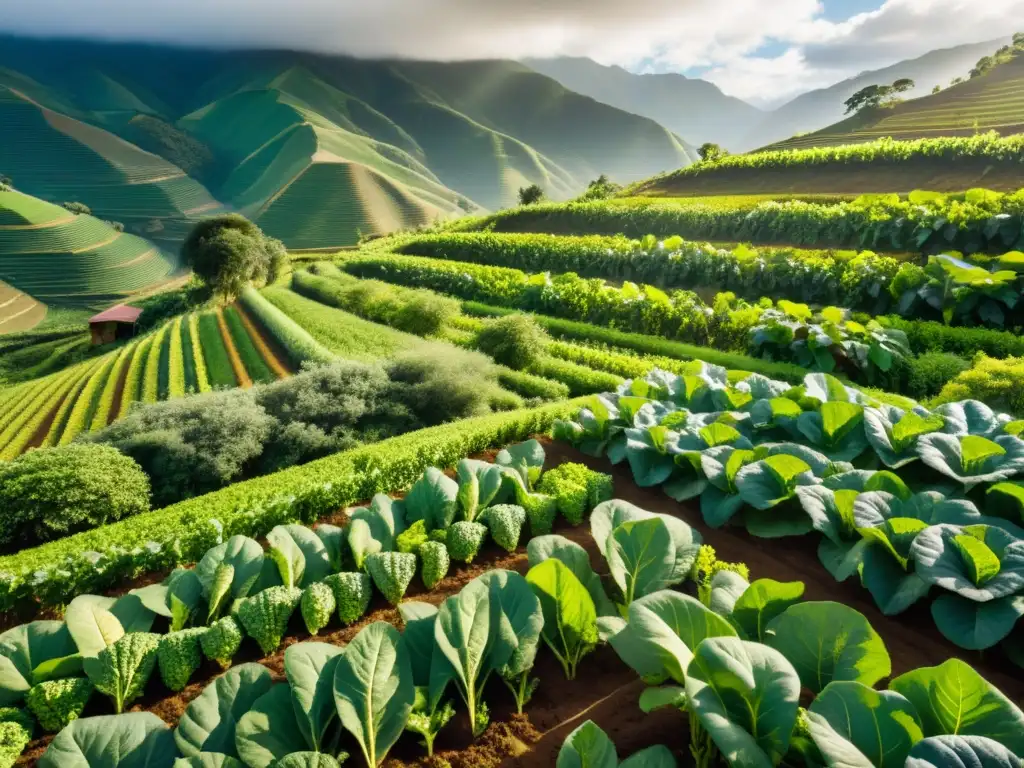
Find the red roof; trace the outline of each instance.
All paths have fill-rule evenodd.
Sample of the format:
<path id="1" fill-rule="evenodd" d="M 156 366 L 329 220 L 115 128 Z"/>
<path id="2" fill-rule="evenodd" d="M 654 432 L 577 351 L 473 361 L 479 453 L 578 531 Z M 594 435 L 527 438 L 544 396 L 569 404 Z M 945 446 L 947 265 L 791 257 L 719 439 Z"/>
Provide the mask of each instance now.
<path id="1" fill-rule="evenodd" d="M 90 318 L 88 323 L 111 322 L 117 322 L 134 323 L 142 313 L 141 309 L 122 304 L 110 308 Z"/>

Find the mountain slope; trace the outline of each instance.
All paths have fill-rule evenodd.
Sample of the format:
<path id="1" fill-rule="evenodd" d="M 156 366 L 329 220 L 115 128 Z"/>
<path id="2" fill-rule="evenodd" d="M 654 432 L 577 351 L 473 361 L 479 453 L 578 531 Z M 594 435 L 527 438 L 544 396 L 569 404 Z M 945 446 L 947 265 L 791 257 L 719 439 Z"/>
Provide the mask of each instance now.
<path id="1" fill-rule="evenodd" d="M 936 84 L 945 87 L 956 77 L 965 77 L 981 57 L 991 54 L 1006 41 L 997 40 L 932 51 L 918 58 L 902 61 L 888 67 L 863 73 L 826 88 L 807 92 L 769 113 L 747 135 L 740 149 L 748 150 L 788 139 L 799 133 L 815 131 L 844 119 L 844 102 L 860 89 L 873 84 L 889 84 L 900 78 L 910 78 L 916 82 L 917 88 L 906 95 L 910 97 L 927 95 Z"/>
<path id="2" fill-rule="evenodd" d="M 701 79 L 688 78 L 680 74 L 635 74 L 616 66 L 604 66 L 588 58 L 576 57 L 562 57 L 553 59 L 530 59 L 523 61 L 527 66 L 558 81 L 567 88 L 618 108 L 653 119 L 695 146 L 710 140 L 730 148 L 744 139 L 750 124 L 765 118 L 761 110 L 741 100 L 724 94 L 714 85 Z"/>
<path id="3" fill-rule="evenodd" d="M 772 145 L 769 149 L 788 149 L 865 142 L 884 137 L 899 139 L 913 139 L 940 136 L 967 136 L 990 130 L 1006 135 L 1024 131 L 1024 55 L 998 66 L 986 75 L 963 82 L 932 95 L 906 101 L 891 108 L 866 110 L 824 129 Z"/>
<path id="4" fill-rule="evenodd" d="M 0 149 L 0 170 L 12 177 L 18 187 L 52 201 L 77 200 L 134 230 L 179 239 L 193 219 L 225 207 L 245 213 L 293 248 L 326 248 L 354 243 L 360 235 L 416 226 L 459 213 L 514 204 L 520 187 L 537 182 L 554 199 L 570 198 L 601 173 L 624 183 L 691 163 L 696 153 L 677 136 L 655 122 L 580 95 L 518 63 L 507 61 L 440 63 L 359 60 L 346 57 L 270 51 L 198 51 L 148 46 L 0 39 L 0 120 L 16 125 Z"/>

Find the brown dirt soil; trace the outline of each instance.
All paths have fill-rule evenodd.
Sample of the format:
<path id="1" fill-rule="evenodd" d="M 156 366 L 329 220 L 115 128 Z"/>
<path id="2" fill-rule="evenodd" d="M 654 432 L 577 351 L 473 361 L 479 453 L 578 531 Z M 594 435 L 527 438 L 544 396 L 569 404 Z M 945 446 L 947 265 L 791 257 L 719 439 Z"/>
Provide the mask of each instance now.
<path id="1" fill-rule="evenodd" d="M 523 715 L 516 715 L 511 695 L 500 680 L 491 679 L 485 697 L 491 708 L 491 726 L 477 742 L 471 741 L 466 714 L 461 709 L 436 740 L 434 762 L 427 759 L 414 734 L 404 733 L 384 764 L 384 768 L 442 768 L 446 759 L 452 768 L 530 768 L 554 765 L 561 745 L 570 732 L 588 719 L 598 724 L 616 744 L 621 759 L 652 744 L 666 744 L 683 765 L 690 765 L 686 719 L 673 709 L 644 714 L 638 704 L 644 685 L 609 647 L 603 647 L 584 658 L 576 681 L 566 682 L 559 663 L 545 647 L 538 654 L 534 674 L 542 681 Z M 679 504 L 657 490 L 636 488 L 627 465 L 612 467 L 607 460 L 587 457 L 569 447 L 544 439 L 548 469 L 571 460 L 614 475 L 616 496 L 651 511 L 673 514 L 695 527 L 724 560 L 746 562 L 753 577 L 805 582 L 805 600 L 836 600 L 861 611 L 883 638 L 892 659 L 893 677 L 916 667 L 937 665 L 952 657 L 962 658 L 1015 702 L 1024 704 L 1024 677 L 996 651 L 983 655 L 958 649 L 939 635 L 926 606 L 897 617 L 885 617 L 876 609 L 868 593 L 853 583 L 837 584 L 817 561 L 815 536 L 769 541 L 752 538 L 743 530 L 714 530 L 705 526 L 696 507 Z M 528 566 L 524 547 L 511 554 L 491 545 L 471 566 L 456 566 L 434 590 L 427 592 L 417 578 L 405 597 L 438 605 L 485 571 L 504 567 L 524 574 Z M 131 711 L 150 710 L 173 726 L 189 704 L 221 670 L 215 663 L 205 662 L 182 693 L 173 693 L 164 687 L 156 671 L 148 684 L 146 695 L 132 704 Z M 281 647 L 269 657 L 261 658 L 258 646 L 247 637 L 233 663 L 256 661 L 270 669 L 275 679 L 284 679 L 283 655 L 287 646 L 310 639 L 297 610 Z M 340 629 L 336 621 L 315 640 L 342 645 L 351 641 L 360 629 L 377 620 L 400 626 L 399 613 L 377 594 L 367 613 L 358 623 Z M 585 525 L 575 528 L 563 524 L 555 531 L 580 544 L 589 552 L 593 568 L 604 576 L 608 571 Z M 34 765 L 53 737 L 34 740 L 16 765 Z M 97 694 L 90 703 L 88 715 L 110 714 L 109 701 Z M 115 591 L 119 593 L 163 579 L 162 574 L 149 574 Z M 348 515 L 343 509 L 320 522 L 342 523 Z M 343 746 L 356 756 L 358 747 L 347 742 Z M 494 451 L 476 457 L 493 461 Z"/>
<path id="2" fill-rule="evenodd" d="M 253 383 L 238 352 L 225 319 L 223 312 L 223 308 L 216 309 L 216 315 L 221 336 L 236 379 L 240 388 L 250 388 Z"/>
<path id="3" fill-rule="evenodd" d="M 275 341 L 246 310 L 242 302 L 236 301 L 233 305 L 257 349 L 270 368 L 279 379 L 288 377 L 292 372 L 287 363 L 287 357 L 279 348 Z"/>

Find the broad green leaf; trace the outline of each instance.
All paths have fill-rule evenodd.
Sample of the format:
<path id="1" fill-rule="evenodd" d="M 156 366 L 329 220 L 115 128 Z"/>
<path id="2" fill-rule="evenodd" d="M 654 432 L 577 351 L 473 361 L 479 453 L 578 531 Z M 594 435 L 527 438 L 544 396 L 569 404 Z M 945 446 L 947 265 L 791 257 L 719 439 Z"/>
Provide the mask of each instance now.
<path id="1" fill-rule="evenodd" d="M 597 645 L 598 639 L 596 608 L 587 591 L 569 568 L 557 559 L 551 558 L 531 568 L 525 577 L 539 601 L 544 620 L 542 634 L 545 641 L 562 664 L 568 678 L 573 679 L 580 659 Z"/>
<path id="2" fill-rule="evenodd" d="M 821 533 L 837 546 L 856 537 L 854 514 L 854 503 L 859 494 L 857 490 L 834 490 L 821 485 L 799 486 L 795 492 L 803 510 L 810 520 L 813 528 Z"/>
<path id="3" fill-rule="evenodd" d="M 977 435 L 967 435 L 961 439 L 961 451 L 965 469 L 981 466 L 987 458 L 1005 455 L 1007 450 L 994 441 Z"/>
<path id="4" fill-rule="evenodd" d="M 661 519 L 652 519 L 623 523 L 614 529 L 609 540 L 608 559 L 610 572 L 623 597 L 625 605 L 629 605 L 634 599 L 650 594 L 669 585 L 672 581 L 675 553 L 672 539 L 667 527 Z"/>
<path id="5" fill-rule="evenodd" d="M 999 573 L 1001 567 L 999 557 L 984 541 L 967 533 L 952 536 L 952 541 L 962 560 L 965 569 L 969 577 L 975 586 L 981 587 Z"/>
<path id="6" fill-rule="evenodd" d="M 203 753 L 189 758 L 182 757 L 175 760 L 172 768 L 247 768 L 244 764 L 236 758 L 219 753 Z"/>
<path id="7" fill-rule="evenodd" d="M 491 624 L 491 642 L 487 664 L 491 669 L 500 671 L 505 676 L 518 676 L 532 668 L 540 641 L 544 619 L 539 600 L 523 576 L 516 572 L 496 568 L 476 578 L 488 588 L 492 613 Z"/>
<path id="8" fill-rule="evenodd" d="M 958 646 L 970 650 L 984 650 L 997 644 L 1009 635 L 1018 621 L 1024 614 L 1024 595 L 1009 596 L 985 602 L 976 602 L 954 594 L 943 594 L 932 603 L 931 610 L 936 626 L 943 635 Z"/>
<path id="9" fill-rule="evenodd" d="M 749 582 L 741 575 L 733 571 L 723 570 L 713 574 L 710 585 L 710 597 L 707 606 L 714 612 L 724 617 L 728 617 L 733 612 L 736 602 L 749 586 Z"/>
<path id="10" fill-rule="evenodd" d="M 368 522 L 363 519 L 354 519 L 347 528 L 348 534 L 348 544 L 353 556 L 354 563 L 357 569 L 363 569 L 367 557 L 382 550 L 382 543 L 375 538 Z"/>
<path id="11" fill-rule="evenodd" d="M 374 540 L 380 543 L 380 551 L 391 551 L 395 549 L 395 538 L 405 530 L 404 505 L 383 493 L 378 493 L 372 498 L 370 506 L 353 509 L 348 515 L 352 521 L 361 520 L 365 521 Z M 427 525 L 430 530 L 429 519 Z"/>
<path id="12" fill-rule="evenodd" d="M 17 626 L 0 634 L 0 706 L 9 706 L 20 701 L 31 686 L 43 680 L 48 666 L 52 666 L 55 661 L 76 657 L 76 645 L 65 623 L 60 621 L 40 620 Z M 70 661 L 73 666 L 76 662 L 80 668 L 80 662 Z"/>
<path id="13" fill-rule="evenodd" d="M 664 708 L 685 710 L 686 702 L 686 693 L 684 688 L 674 685 L 665 685 L 645 688 L 639 699 L 639 705 L 642 711 L 649 713 Z"/>
<path id="14" fill-rule="evenodd" d="M 943 429 L 946 420 L 939 414 L 930 414 L 922 416 L 912 411 L 906 413 L 892 428 L 893 448 L 899 452 L 911 444 L 918 436 Z"/>
<path id="15" fill-rule="evenodd" d="M 504 475 L 500 467 L 487 462 L 470 459 L 462 459 L 457 466 L 459 489 L 457 496 L 459 506 L 463 519 L 474 522 L 481 511 L 491 504 L 501 488 Z"/>
<path id="16" fill-rule="evenodd" d="M 141 602 L 146 609 L 158 615 L 170 618 L 172 615 L 168 602 L 169 596 L 169 589 L 167 585 L 163 584 L 153 584 L 140 588 L 131 590 L 129 594 L 136 596 Z"/>
<path id="17" fill-rule="evenodd" d="M 987 737 L 996 740 L 1016 754 L 1024 754 L 1024 715 L 1018 707 L 967 664 L 957 659 L 951 659 L 941 665 L 915 669 L 892 680 L 889 687 L 909 699 L 918 713 L 925 736 L 954 735 Z"/>
<path id="18" fill-rule="evenodd" d="M 677 768 L 677 763 L 670 750 L 662 745 L 655 745 L 638 751 L 621 762 L 619 768 Z"/>
<path id="19" fill-rule="evenodd" d="M 833 445 L 844 438 L 851 431 L 861 424 L 863 417 L 863 407 L 855 403 L 843 402 L 826 402 L 820 407 L 819 412 L 822 422 L 822 430 L 829 444 Z"/>
<path id="20" fill-rule="evenodd" d="M 203 586 L 203 594 L 208 600 L 214 583 L 217 567 L 222 563 L 226 563 L 234 568 L 231 594 L 234 599 L 245 597 L 250 586 L 255 583 L 263 567 L 264 557 L 263 549 L 258 542 L 246 536 L 236 535 L 227 541 L 208 550 L 202 559 L 196 566 L 195 571 Z"/>
<path id="21" fill-rule="evenodd" d="M 376 766 L 381 763 L 404 729 L 415 698 L 411 664 L 405 647 L 397 630 L 385 622 L 376 622 L 364 628 L 346 648 L 337 666 L 335 676 L 335 699 L 341 724 L 359 743 L 368 766 Z"/>
<path id="22" fill-rule="evenodd" d="M 809 484 L 814 481 L 810 473 L 810 466 L 797 457 L 784 454 L 776 454 L 743 467 L 736 476 L 735 483 L 739 495 L 745 503 L 758 510 L 768 510 L 794 496 L 798 485 Z"/>
<path id="23" fill-rule="evenodd" d="M 311 752 L 296 752 L 288 755 L 278 760 L 273 764 L 272 768 L 340 768 L 339 762 L 332 755 L 309 751 Z"/>
<path id="24" fill-rule="evenodd" d="M 698 599 L 670 590 L 663 590 L 634 601 L 629 607 L 628 624 L 610 639 L 610 643 L 620 658 L 650 684 L 659 684 L 668 680 L 681 684 L 685 683 L 685 673 L 693 655 L 693 650 L 705 639 L 711 637 L 735 637 L 737 632 L 728 621 L 706 607 Z"/>
<path id="25" fill-rule="evenodd" d="M 779 652 L 767 646 L 730 637 L 715 637 L 703 641 L 696 649 L 686 672 L 685 683 L 689 711 L 698 717 L 729 765 L 753 768 L 771 768 L 779 763 L 788 750 L 790 737 L 796 723 L 800 690 L 800 679 L 790 662 Z"/>
<path id="26" fill-rule="evenodd" d="M 883 548 L 906 570 L 912 555 L 913 544 L 922 532 L 928 529 L 927 523 L 914 518 L 893 517 L 886 520 L 876 527 L 858 528 L 859 532 L 864 539 L 871 544 Z"/>
<path id="27" fill-rule="evenodd" d="M 864 549 L 862 557 L 862 583 L 868 589 L 880 611 L 887 616 L 898 615 L 928 594 L 930 587 L 916 572 L 904 570 L 904 565 L 892 555 L 892 551 L 885 548 L 868 546 Z"/>
<path id="28" fill-rule="evenodd" d="M 478 689 L 493 669 L 489 667 L 491 646 L 495 643 L 492 637 L 492 614 L 488 585 L 475 579 L 465 586 L 458 594 L 448 598 L 440 606 L 435 624 L 435 640 L 437 647 L 447 660 L 451 669 L 451 676 L 459 685 L 472 714 Z M 437 675 L 444 669 L 439 665 Z M 432 678 L 436 673 L 432 667 Z M 436 687 L 432 679 L 431 688 Z"/>
<path id="29" fill-rule="evenodd" d="M 293 544 L 300 552 L 303 560 L 303 574 L 295 586 L 304 587 L 322 581 L 329 575 L 335 572 L 331 564 L 331 557 L 321 537 L 317 533 L 302 525 L 289 524 L 275 527 L 267 537 L 269 543 L 272 537 L 277 531 L 275 540 L 288 536 Z"/>
<path id="30" fill-rule="evenodd" d="M 804 592 L 804 584 L 800 582 L 780 582 L 769 579 L 759 579 L 749 585 L 736 602 L 730 617 L 739 628 L 746 639 L 764 643 L 766 628 L 771 621 L 790 607 L 800 601 Z"/>
<path id="31" fill-rule="evenodd" d="M 302 552 L 292 538 L 282 526 L 277 526 L 268 533 L 269 555 L 277 566 L 283 586 L 290 588 L 298 587 L 302 582 L 305 571 L 305 558 Z"/>
<path id="32" fill-rule="evenodd" d="M 889 494 L 902 501 L 907 501 L 912 497 L 913 493 L 903 480 L 899 476 L 892 472 L 888 471 L 881 471 L 873 474 L 865 484 L 864 492 L 884 492 Z"/>
<path id="33" fill-rule="evenodd" d="M 398 609 L 404 624 L 402 635 L 403 642 L 408 649 L 413 676 L 414 686 L 419 687 L 428 686 L 430 682 L 431 664 L 435 649 L 434 633 L 438 610 L 436 606 L 426 603 L 414 601 L 405 601 L 399 604 Z"/>
<path id="34" fill-rule="evenodd" d="M 911 750 L 904 768 L 950 768 L 962 766 L 966 768 L 1020 768 L 1023 761 L 998 741 L 980 736 L 963 736 L 939 735 L 920 740 Z"/>
<path id="35" fill-rule="evenodd" d="M 931 526 L 918 534 L 911 545 L 911 556 L 916 564 L 916 571 L 925 581 L 974 601 L 984 602 L 1020 593 L 1024 586 L 1024 540 L 1018 539 L 1008 532 L 995 526 L 975 525 L 965 527 L 943 524 Z M 970 545 L 965 555 L 965 536 L 977 539 L 984 548 Z M 999 562 L 998 572 L 993 573 L 994 567 L 989 554 L 995 555 Z M 986 576 L 980 586 L 975 582 L 978 575 Z"/>
<path id="36" fill-rule="evenodd" d="M 821 692 L 832 681 L 858 681 L 870 686 L 891 674 L 891 661 L 883 641 L 863 615 L 848 606 L 833 601 L 797 603 L 791 606 L 768 624 L 766 642 L 779 651 L 791 662 L 799 674 L 802 685 L 816 693 Z"/>
<path id="37" fill-rule="evenodd" d="M 307 742 L 316 750 L 323 750 L 325 743 L 325 737 L 337 714 L 334 699 L 334 673 L 342 652 L 342 647 L 320 642 L 303 642 L 289 646 L 284 653 L 285 674 L 291 689 L 296 720 Z"/>
<path id="38" fill-rule="evenodd" d="M 987 489 L 985 503 L 986 513 L 999 516 L 1020 524 L 1024 524 L 1024 483 L 1014 482 L 999 482 Z"/>
<path id="39" fill-rule="evenodd" d="M 543 447 L 535 438 L 520 443 L 508 446 L 498 453 L 495 459 L 495 464 L 512 468 L 521 474 L 525 474 L 530 484 L 536 483 L 541 474 L 545 460 L 545 452 Z M 596 414 L 600 412 L 604 414 L 602 418 L 606 420 L 608 416 L 607 409 L 603 406 L 598 398 L 591 398 L 599 410 L 591 410 Z"/>
<path id="40" fill-rule="evenodd" d="M 600 578 L 591 567 L 589 554 L 582 546 L 559 535 L 547 535 L 532 538 L 527 546 L 528 563 L 531 568 L 549 558 L 556 558 L 569 568 L 586 589 L 592 600 L 599 616 L 607 616 L 618 615 L 616 608 L 608 597 Z"/>
<path id="41" fill-rule="evenodd" d="M 249 711 L 242 715 L 237 724 L 236 737 L 236 747 L 239 758 L 250 768 L 269 768 L 276 765 L 276 761 L 294 752 L 305 751 L 311 748 L 298 724 L 293 699 L 287 683 L 276 683 L 250 706 Z"/>
<path id="42" fill-rule="evenodd" d="M 74 720 L 57 734 L 38 763 L 39 768 L 143 768 L 171 768 L 178 755 L 170 727 L 151 712 L 131 712 L 122 714 L 83 718 Z"/>
<path id="43" fill-rule="evenodd" d="M 1024 470 L 1024 441 L 1009 435 L 1000 435 L 993 440 L 977 435 L 960 436 L 936 432 L 919 437 L 918 452 L 923 462 L 937 471 L 959 481 L 969 488 L 982 482 L 997 482 L 1014 476 Z"/>
<path id="44" fill-rule="evenodd" d="M 837 681 L 829 684 L 812 702 L 809 712 L 822 718 L 828 727 L 823 729 L 820 723 L 812 718 L 810 732 L 815 743 L 829 765 L 847 765 L 844 761 L 850 747 L 866 759 L 866 765 L 878 768 L 902 768 L 911 748 L 923 735 L 916 711 L 910 701 L 895 691 L 877 691 L 862 683 L 851 681 Z"/>
<path id="45" fill-rule="evenodd" d="M 715 422 L 701 429 L 699 433 L 701 438 L 706 442 L 708 447 L 712 447 L 724 444 L 731 444 L 737 441 L 741 437 L 741 433 L 733 427 L 720 422 Z"/>
<path id="46" fill-rule="evenodd" d="M 112 598 L 90 595 L 82 595 L 73 599 L 65 611 L 65 622 L 80 654 L 85 658 L 95 657 L 98 653 L 124 635 L 125 629 L 112 611 L 116 600 Z"/>
<path id="47" fill-rule="evenodd" d="M 404 500 L 410 522 L 420 519 L 426 520 L 428 530 L 448 528 L 455 519 L 457 508 L 458 483 L 436 468 L 430 467 L 411 488 Z"/>
<path id="48" fill-rule="evenodd" d="M 180 719 L 174 735 L 178 748 L 185 757 L 191 757 L 204 752 L 217 752 L 236 757 L 235 734 L 238 721 L 252 706 L 255 701 L 270 690 L 272 680 L 268 669 L 259 664 L 249 663 L 235 666 L 209 684 L 204 689 L 189 705 Z"/>
<path id="49" fill-rule="evenodd" d="M 556 758 L 556 768 L 618 768 L 619 762 L 615 746 L 605 733 L 592 721 L 588 720 L 571 732 L 565 740 Z"/>

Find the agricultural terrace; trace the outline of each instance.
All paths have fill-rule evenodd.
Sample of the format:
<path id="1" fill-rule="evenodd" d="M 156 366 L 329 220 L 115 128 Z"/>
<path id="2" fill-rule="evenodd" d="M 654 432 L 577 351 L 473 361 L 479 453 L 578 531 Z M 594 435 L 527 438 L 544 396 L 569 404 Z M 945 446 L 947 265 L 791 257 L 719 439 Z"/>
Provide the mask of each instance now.
<path id="1" fill-rule="evenodd" d="M 234 304 L 224 308 L 178 317 L 152 332 L 107 353 L 48 375 L 0 390 L 4 413 L 0 426 L 0 456 L 11 458 L 29 449 L 44 446 L 66 445 L 83 432 L 97 432 L 127 414 L 133 402 L 150 403 L 218 388 L 246 387 L 285 378 L 293 372 L 292 364 L 243 305 Z"/>
<path id="2" fill-rule="evenodd" d="M 0 278 L 24 298 L 12 295 L 0 300 L 0 332 L 26 330 L 28 319 L 42 320 L 38 310 L 32 310 L 31 302 L 60 308 L 93 309 L 105 307 L 165 282 L 177 268 L 176 259 L 140 237 L 118 232 L 106 223 L 92 216 L 74 214 L 60 207 L 15 191 L 0 192 Z"/>
<path id="3" fill-rule="evenodd" d="M 26 179 L 22 186 L 26 193 L 49 200 L 82 202 L 103 219 L 121 221 L 131 231 L 174 240 L 183 237 L 192 221 L 217 210 L 219 206 L 202 185 L 189 177 L 182 170 L 156 155 L 144 151 L 104 130 L 44 107 L 13 87 L 0 85 L 0 113 L 7 138 L 0 150 L 0 166 L 14 179 Z"/>
<path id="4" fill-rule="evenodd" d="M 158 469 L 190 448 L 186 432 L 115 436 L 152 485 L 154 502 L 47 534 L 0 557 L 0 595 L 14 672 L 0 686 L 12 714 L 8 753 L 42 766 L 127 764 L 108 744 L 153 744 L 163 760 L 227 766 L 437 766 L 636 765 L 769 766 L 774 765 L 945 766 L 951 753 L 981 765 L 1012 766 L 1024 752 L 1021 604 L 1024 599 L 1024 363 L 1020 195 L 974 189 L 959 196 L 917 191 L 905 197 L 610 201 L 532 206 L 369 242 L 358 249 L 301 259 L 274 286 L 246 289 L 234 305 L 178 316 L 122 349 L 0 391 L 5 422 L 0 450 L 13 457 L 31 442 L 59 444 L 102 422 L 124 425 L 167 406 L 221 408 L 225 419 L 248 405 L 208 390 L 252 385 L 250 393 L 311 381 L 310 397 L 266 396 L 260 403 L 290 413 L 308 400 L 320 411 L 347 398 L 388 421 L 362 428 L 343 449 L 281 461 L 228 484 L 176 496 Z M 425 409 L 458 412 L 411 432 L 393 424 Z M 227 422 L 235 450 L 255 443 L 242 421 Z M 2 466 L 14 468 L 45 459 L 39 450 Z M 266 445 L 307 428 L 265 434 Z M 381 404 L 358 390 L 391 393 Z"/>

